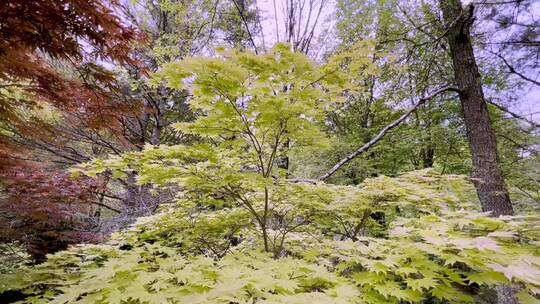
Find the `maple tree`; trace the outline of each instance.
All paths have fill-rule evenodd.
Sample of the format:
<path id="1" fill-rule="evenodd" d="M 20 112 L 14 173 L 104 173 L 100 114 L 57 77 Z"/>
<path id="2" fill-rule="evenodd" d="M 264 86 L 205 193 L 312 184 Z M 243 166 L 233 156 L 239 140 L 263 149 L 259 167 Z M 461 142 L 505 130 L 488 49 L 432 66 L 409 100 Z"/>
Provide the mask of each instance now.
<path id="1" fill-rule="evenodd" d="M 36 142 L 46 143 L 46 150 L 53 151 L 65 145 L 65 141 L 44 114 L 47 110 L 74 115 L 85 115 L 87 124 L 95 132 L 104 126 L 111 132 L 117 131 L 122 110 L 111 100 L 116 89 L 114 74 L 98 62 L 113 62 L 119 64 L 135 63 L 130 57 L 130 43 L 140 38 L 135 30 L 124 25 L 112 10 L 119 4 L 115 1 L 72 1 L 1 1 L 0 9 L 0 181 L 6 192 L 0 201 L 6 221 L 1 233 L 6 238 L 30 234 L 35 236 L 40 234 L 54 240 L 55 233 L 61 239 L 60 243 L 68 242 L 65 231 L 77 226 L 76 221 L 70 220 L 70 224 L 65 224 L 65 220 L 80 210 L 75 206 L 97 200 L 95 182 L 85 179 L 73 182 L 50 157 L 44 160 L 34 149 Z M 31 250 L 37 254 L 53 251 L 59 246 L 41 241 L 42 252 Z M 73 232 L 72 241 L 89 239 L 82 234 Z"/>
<path id="2" fill-rule="evenodd" d="M 36 261 L 42 261 L 47 253 L 63 249 L 74 240 L 86 242 L 98 240 L 101 236 L 94 223 L 88 220 L 89 202 L 99 199 L 95 194 L 99 189 L 99 184 L 95 180 L 88 178 L 79 178 L 74 180 L 65 172 L 38 172 L 24 168 L 18 168 L 17 172 L 8 179 L 4 180 L 5 194 L 8 198 L 2 205 L 0 215 L 9 225 L 4 225 L 0 241 L 18 240 L 22 243 L 27 245 L 28 252 L 33 256 Z"/>
<path id="3" fill-rule="evenodd" d="M 0 276 L 0 292 L 19 292 L 23 303 L 84 303 L 93 302 L 120 303 L 124 302 L 173 303 L 178 300 L 193 303 L 312 303 L 475 303 L 481 289 L 501 283 L 516 282 L 526 287 L 517 294 L 522 303 L 535 303 L 534 294 L 539 286 L 540 264 L 537 253 L 538 225 L 533 215 L 495 219 L 478 212 L 478 206 L 473 187 L 464 176 L 451 175 L 445 176 L 429 170 L 408 173 L 396 178 L 381 177 L 367 180 L 359 186 L 337 186 L 323 183 L 299 185 L 289 193 L 305 198 L 290 202 L 303 220 L 292 224 L 299 226 L 286 237 L 286 253 L 278 257 L 264 252 L 260 231 L 251 214 L 225 197 L 219 206 L 216 200 L 189 204 L 190 200 L 179 199 L 177 203 L 167 206 L 157 215 L 140 219 L 136 225 L 113 236 L 111 240 L 102 245 L 79 245 L 50 256 L 46 262 L 37 266 L 14 269 Z M 157 159 L 133 154 L 139 164 L 146 167 L 144 180 L 173 185 L 181 181 L 172 169 L 156 171 Z M 372 217 L 362 221 L 366 210 L 384 213 L 390 221 L 383 225 Z M 165 163 L 174 161 L 179 151 L 172 148 L 159 159 Z M 355 240 L 347 234 L 348 226 L 353 227 L 362 223 L 360 233 Z M 121 168 L 117 159 L 107 164 L 112 168 Z M 307 207 L 317 212 L 304 213 Z M 143 154 L 155 153 L 152 149 Z"/>

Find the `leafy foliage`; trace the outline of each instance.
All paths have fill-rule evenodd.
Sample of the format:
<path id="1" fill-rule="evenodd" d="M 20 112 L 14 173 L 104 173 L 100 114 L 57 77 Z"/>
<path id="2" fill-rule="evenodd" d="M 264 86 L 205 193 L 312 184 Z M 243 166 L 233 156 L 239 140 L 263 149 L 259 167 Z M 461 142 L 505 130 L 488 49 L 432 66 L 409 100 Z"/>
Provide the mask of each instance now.
<path id="1" fill-rule="evenodd" d="M 318 120 L 323 118 L 322 114 L 340 94 L 334 94 L 349 81 L 342 75 L 329 73 L 329 66 L 318 66 L 278 45 L 270 55 L 224 51 L 219 58 L 189 58 L 181 63 L 169 65 L 157 76 L 176 88 L 190 88 L 194 96 L 190 106 L 202 114 L 193 122 L 177 125 L 180 131 L 198 135 L 202 139 L 198 145 L 148 146 L 145 150 L 90 163 L 75 171 L 94 175 L 107 172 L 115 176 L 138 171 L 138 183 L 179 190 L 176 204 L 157 219 L 149 219 L 124 235 L 122 247 L 131 252 L 150 246 L 184 256 L 210 256 L 220 263 L 247 251 L 252 259 L 261 259 L 261 255 L 251 253 L 261 249 L 279 260 L 288 261 L 292 258 L 323 268 L 339 279 L 331 280 L 334 284 L 318 286 L 315 290 L 332 296 L 334 286 L 339 292 L 335 302 L 355 303 L 417 302 L 436 298 L 451 303 L 473 302 L 477 287 L 511 282 L 522 285 L 532 298 L 538 292 L 538 227 L 533 217 L 519 216 L 494 219 L 479 213 L 471 185 L 461 176 L 441 175 L 431 170 L 414 172 L 395 179 L 383 177 L 367 180 L 359 186 L 339 186 L 317 182 L 297 183 L 287 180 L 287 173 L 276 167 L 277 155 L 286 153 L 298 146 L 309 146 L 324 140 Z M 268 294 L 259 296 L 249 291 L 247 300 L 262 302 L 274 298 Z M 284 299 L 307 290 L 296 287 L 283 292 Z M 204 289 L 206 297 L 222 291 L 218 285 Z M 237 298 L 245 292 L 231 286 Z M 139 301 L 154 301 L 143 297 Z M 316 87 L 313 80 L 321 81 Z"/>
<path id="2" fill-rule="evenodd" d="M 26 252 L 26 248 L 19 243 L 15 242 L 5 243 L 0 244 L 0 249 L 2 250 L 2 254 L 0 257 L 0 273 L 5 274 L 17 269 L 32 262 L 31 256 Z"/>
<path id="3" fill-rule="evenodd" d="M 475 291 L 481 286 L 491 286 L 512 281 L 526 287 L 520 297 L 531 298 L 538 292 L 540 264 L 538 224 L 533 217 L 490 218 L 471 210 L 473 187 L 462 176 L 443 176 L 431 171 L 418 171 L 393 179 L 384 177 L 368 180 L 357 188 L 322 184 L 307 186 L 314 195 L 309 197 L 311 207 L 319 212 L 303 225 L 303 229 L 287 235 L 287 256 L 276 258 L 261 251 L 260 236 L 250 224 L 249 213 L 242 209 L 222 207 L 217 211 L 188 205 L 182 200 L 165 208 L 159 215 L 140 219 L 135 226 L 115 236 L 105 245 L 81 245 L 53 255 L 43 264 L 13 272 L 2 277 L 0 290 L 19 290 L 30 296 L 23 303 L 119 303 L 123 302 L 146 303 L 172 303 L 176 301 L 195 303 L 304 303 L 312 301 L 323 303 L 382 303 L 417 302 L 427 299 L 438 298 L 449 303 L 473 302 Z M 360 207 L 385 211 L 385 229 L 377 219 L 371 218 L 362 234 L 353 239 L 331 231 L 325 224 L 336 220 L 329 208 L 355 224 L 363 213 L 351 208 L 348 202 Z M 322 198 L 318 204 L 314 197 Z"/>
<path id="4" fill-rule="evenodd" d="M 88 222 L 82 212 L 89 209 L 92 201 L 98 201 L 97 194 L 100 186 L 96 181 L 86 177 L 81 177 L 77 179 L 71 179 L 70 174 L 66 172 L 31 172 L 23 167 L 3 182 L 2 186 L 6 188 L 5 199 L 0 200 L 1 211 L 0 215 L 6 223 L 2 229 L 0 241 L 19 240 L 28 246 L 28 251 L 38 260 L 42 260 L 47 253 L 67 248 L 68 244 L 75 240 L 88 242 L 98 240 L 100 235 L 92 224 Z"/>
<path id="5" fill-rule="evenodd" d="M 129 55 L 129 44 L 137 38 L 134 30 L 124 26 L 110 8 L 118 4 L 114 1 L 96 1 L 92 2 L 70 0 L 66 1 L 45 1 L 3 2 L 1 6 L 2 18 L 0 53 L 1 62 L 0 69 L 0 79 L 2 83 L 0 90 L 0 103 L 2 128 L 23 123 L 20 110 L 36 108 L 45 102 L 64 110 L 73 110 L 75 106 L 97 115 L 96 103 L 103 102 L 108 96 L 108 90 L 100 87 L 110 88 L 114 75 L 91 60 L 97 57 L 122 63 L 131 62 Z M 57 69 L 48 57 L 69 62 L 77 72 L 80 79 L 71 79 Z M 80 102 L 81 98 L 87 101 Z"/>

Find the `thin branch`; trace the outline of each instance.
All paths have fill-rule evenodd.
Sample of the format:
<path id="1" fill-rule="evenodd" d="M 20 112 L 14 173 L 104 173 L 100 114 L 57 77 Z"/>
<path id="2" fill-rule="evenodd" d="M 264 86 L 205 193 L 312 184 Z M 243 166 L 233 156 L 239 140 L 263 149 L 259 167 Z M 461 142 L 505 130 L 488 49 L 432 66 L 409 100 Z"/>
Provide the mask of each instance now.
<path id="1" fill-rule="evenodd" d="M 530 78 L 523 74 L 517 71 L 501 54 L 488 50 L 486 50 L 490 53 L 496 56 L 503 61 L 503 62 L 507 67 L 509 71 L 509 73 L 514 74 L 518 76 L 524 80 L 532 83 L 538 86 L 540 86 L 540 82 L 531 78 Z"/>
<path id="2" fill-rule="evenodd" d="M 105 208 L 115 212 L 118 213 L 122 213 L 121 211 L 115 208 L 109 206 L 105 204 L 100 202 L 92 201 L 91 203 Z"/>
<path id="3" fill-rule="evenodd" d="M 277 13 L 276 4 L 276 0 L 273 0 L 274 18 L 276 29 L 276 41 L 280 41 L 279 34 L 279 29 Z"/>
<path id="4" fill-rule="evenodd" d="M 257 54 L 258 54 L 258 50 L 255 42 L 246 19 L 244 15 L 244 8 L 239 5 L 236 0 L 233 0 L 233 2 L 238 13 L 246 30 L 246 32 L 248 35 L 248 37 L 254 49 L 254 53 Z"/>
<path id="5" fill-rule="evenodd" d="M 287 182 L 292 183 L 306 183 L 316 185 L 318 181 L 313 179 L 293 178 L 295 179 L 287 179 Z"/>
<path id="6" fill-rule="evenodd" d="M 510 115 L 515 118 L 523 121 L 527 123 L 536 128 L 539 128 L 540 130 L 540 124 L 526 118 L 511 111 L 507 108 L 501 105 L 496 103 L 491 100 L 487 100 L 488 103 L 494 106 L 500 110 Z"/>

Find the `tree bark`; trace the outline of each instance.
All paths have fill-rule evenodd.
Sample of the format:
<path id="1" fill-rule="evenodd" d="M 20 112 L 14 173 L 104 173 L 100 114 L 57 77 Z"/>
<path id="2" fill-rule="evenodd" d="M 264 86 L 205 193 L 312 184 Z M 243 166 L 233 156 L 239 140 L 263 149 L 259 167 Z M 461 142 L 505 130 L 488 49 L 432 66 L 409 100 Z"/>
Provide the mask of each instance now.
<path id="1" fill-rule="evenodd" d="M 500 285 L 496 287 L 497 297 L 497 304 L 520 304 L 515 295 L 515 292 L 511 285 Z"/>
<path id="2" fill-rule="evenodd" d="M 439 5 L 446 23 L 449 28 L 447 32 L 447 38 L 450 48 L 453 65 L 455 81 L 462 93 L 460 97 L 473 163 L 472 179 L 476 189 L 483 211 L 491 211 L 493 216 L 506 215 L 513 215 L 513 209 L 504 180 L 499 160 L 495 135 L 491 126 L 489 114 L 483 92 L 480 74 L 476 63 L 470 36 L 470 27 L 473 21 L 473 11 L 474 7 L 470 5 L 464 10 L 459 0 L 439 0 Z"/>
<path id="3" fill-rule="evenodd" d="M 434 164 L 434 162 L 435 152 L 433 147 L 432 142 L 431 136 L 430 135 L 428 139 L 424 141 L 425 145 L 421 150 L 422 164 L 422 168 L 432 168 Z"/>
<path id="4" fill-rule="evenodd" d="M 461 91 L 460 98 L 463 110 L 465 124 L 473 162 L 472 180 L 475 186 L 483 211 L 492 211 L 492 216 L 507 215 L 513 215 L 513 209 L 500 166 L 495 135 L 491 125 L 487 104 L 484 97 L 480 74 L 477 66 L 471 41 L 470 28 L 474 20 L 473 15 L 474 7 L 471 3 L 464 10 L 459 0 L 439 0 L 439 6 L 443 14 L 444 20 L 448 27 L 447 38 L 450 48 L 453 65 L 455 81 Z M 497 304 L 518 304 L 512 285 L 500 285 L 496 287 L 497 295 Z"/>

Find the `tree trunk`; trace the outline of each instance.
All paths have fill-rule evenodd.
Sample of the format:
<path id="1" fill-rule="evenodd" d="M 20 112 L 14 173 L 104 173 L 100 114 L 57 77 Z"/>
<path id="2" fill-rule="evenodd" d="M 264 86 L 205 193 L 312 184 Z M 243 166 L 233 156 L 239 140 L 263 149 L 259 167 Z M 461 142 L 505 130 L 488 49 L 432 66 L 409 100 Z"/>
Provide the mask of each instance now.
<path id="1" fill-rule="evenodd" d="M 513 215 L 513 209 L 503 177 L 499 161 L 495 136 L 491 124 L 486 102 L 484 98 L 480 74 L 476 63 L 470 36 L 470 27 L 473 21 L 473 6 L 469 5 L 464 11 L 459 0 L 439 0 L 439 6 L 443 13 L 445 22 L 448 27 L 447 37 L 450 48 L 456 84 L 461 91 L 460 97 L 462 105 L 464 117 L 473 163 L 472 179 L 476 189 L 483 211 L 491 211 L 493 216 L 506 215 Z"/>
<path id="2" fill-rule="evenodd" d="M 497 304 L 519 304 L 519 302 L 516 298 L 514 289 L 509 285 L 500 285 L 496 287 L 497 297 Z"/>
<path id="3" fill-rule="evenodd" d="M 439 0 L 439 6 L 443 13 L 444 20 L 448 28 L 447 38 L 450 48 L 453 65 L 455 81 L 461 91 L 460 97 L 462 105 L 464 117 L 473 163 L 472 179 L 476 189 L 483 211 L 491 211 L 493 216 L 506 215 L 513 215 L 513 209 L 501 170 L 497 149 L 496 139 L 490 121 L 489 114 L 483 92 L 481 78 L 475 58 L 470 35 L 470 27 L 474 20 L 473 15 L 474 5 L 470 5 L 464 10 L 459 0 Z M 497 304 L 513 304 L 518 303 L 512 285 L 501 285 L 496 287 L 497 295 Z"/>
<path id="4" fill-rule="evenodd" d="M 434 164 L 435 158 L 435 152 L 433 142 L 433 138 L 431 132 L 431 122 L 429 121 L 425 124 L 424 128 L 427 136 L 421 137 L 421 147 L 420 151 L 421 163 L 421 168 L 423 169 L 428 168 L 432 168 Z"/>
<path id="5" fill-rule="evenodd" d="M 427 141 L 428 142 L 424 143 L 425 147 L 423 147 L 421 151 L 422 163 L 422 168 L 432 168 L 434 164 L 434 151 L 431 140 L 431 136 Z"/>

